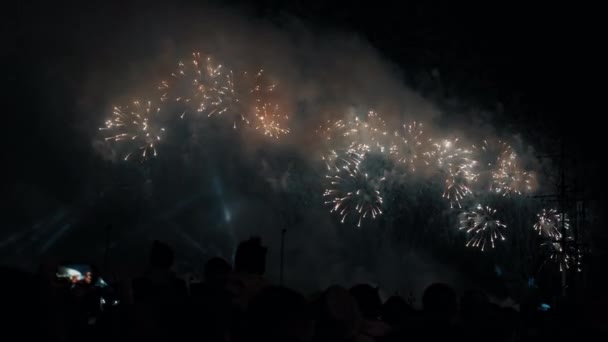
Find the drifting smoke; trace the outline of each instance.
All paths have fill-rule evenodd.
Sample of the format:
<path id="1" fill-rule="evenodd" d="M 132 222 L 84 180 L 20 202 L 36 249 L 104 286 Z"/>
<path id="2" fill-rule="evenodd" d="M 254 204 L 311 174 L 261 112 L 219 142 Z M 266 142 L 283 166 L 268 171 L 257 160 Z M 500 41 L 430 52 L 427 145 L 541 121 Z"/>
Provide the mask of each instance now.
<path id="1" fill-rule="evenodd" d="M 527 165 L 512 167 L 492 186 L 515 187 L 516 176 L 536 165 L 525 144 L 507 133 L 497 137 L 489 121 L 479 125 L 466 124 L 467 112 L 450 112 L 424 98 L 405 85 L 401 70 L 387 61 L 363 39 L 352 34 L 337 32 L 314 32 L 293 18 L 283 18 L 279 23 L 254 20 L 241 13 L 208 8 L 204 10 L 174 10 L 133 15 L 103 51 L 126 51 L 112 70 L 95 67 L 105 55 L 91 62 L 78 109 L 85 114 L 78 126 L 101 127 L 114 107 L 130 103 L 135 99 L 168 96 L 172 102 L 162 114 L 163 137 L 136 136 L 138 130 L 146 130 L 147 122 L 135 124 L 114 136 L 114 140 L 130 137 L 136 152 L 143 157 L 158 154 L 141 164 L 115 151 L 112 139 L 105 141 L 94 128 L 89 131 L 97 157 L 107 160 L 105 169 L 92 171 L 83 176 L 108 196 L 93 201 L 121 203 L 119 210 L 128 220 L 111 210 L 102 219 L 118 226 L 112 253 L 121 253 L 142 246 L 132 241 L 141 237 L 162 238 L 179 247 L 181 258 L 200 261 L 217 254 L 230 259 L 237 242 L 254 234 L 262 236 L 269 249 L 269 278 L 277 277 L 281 228 L 286 227 L 287 284 L 312 290 L 330 282 L 370 281 L 394 290 L 404 285 L 398 283 L 423 269 L 445 269 L 446 255 L 432 252 L 447 246 L 461 249 L 466 238 L 458 229 L 458 215 L 449 208 L 461 206 L 474 191 L 469 188 L 474 167 L 468 158 L 473 145 L 490 138 L 509 142 Z M 386 193 L 369 207 L 368 215 L 378 217 L 360 230 L 339 223 L 343 216 L 333 216 L 323 201 L 326 166 L 322 159 L 333 147 L 317 130 L 324 124 L 362 119 L 372 110 L 381 115 L 388 136 L 400 133 L 393 143 L 405 147 L 384 170 L 372 192 L 375 197 L 381 187 Z M 167 81 L 175 71 L 191 66 L 193 52 L 208 56 L 233 72 L 262 70 L 274 92 L 273 102 L 290 120 L 280 123 L 285 131 L 263 128 L 264 134 L 248 129 L 233 129 L 246 119 L 230 117 L 228 125 L 214 118 L 223 108 L 199 118 L 176 105 L 178 96 L 167 94 Z M 209 104 L 220 106 L 188 94 L 202 113 Z M 393 257 L 402 249 L 416 264 Z M 360 129 L 366 143 L 374 143 L 373 134 Z M 114 128 L 118 119 L 108 122 L 106 128 Z M 376 205 L 385 203 L 381 217 Z M 116 116 L 129 115 L 118 107 Z M 458 151 L 447 142 L 459 142 Z M 215 77 L 216 63 L 208 75 Z M 429 163 L 440 171 L 429 171 Z M 412 284 L 417 290 L 426 284 Z M 350 143 L 347 148 L 363 149 Z M 397 166 L 409 172 L 397 172 Z M 134 222 L 129 228 L 123 221 Z M 419 147 L 415 140 L 424 139 Z M 260 111 L 273 109 L 261 106 Z"/>

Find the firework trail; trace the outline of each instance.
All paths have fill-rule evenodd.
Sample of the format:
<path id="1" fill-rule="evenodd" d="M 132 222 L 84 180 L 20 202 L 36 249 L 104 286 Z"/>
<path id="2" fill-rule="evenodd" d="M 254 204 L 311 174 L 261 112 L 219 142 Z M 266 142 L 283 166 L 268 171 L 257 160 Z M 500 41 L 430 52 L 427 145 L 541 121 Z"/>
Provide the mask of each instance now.
<path id="1" fill-rule="evenodd" d="M 324 126 L 320 126 L 317 131 L 325 141 L 331 145 L 333 149 L 341 150 L 345 150 L 353 154 L 377 153 L 390 154 L 395 152 L 396 146 L 391 143 L 392 138 L 383 119 L 375 111 L 370 111 L 362 118 L 356 116 L 351 120 L 346 120 L 328 121 Z"/>
<path id="2" fill-rule="evenodd" d="M 509 157 L 501 160 L 498 169 L 493 174 L 493 191 L 504 196 L 511 195 L 520 195 L 524 192 L 532 192 L 532 187 L 533 175 L 530 173 L 521 169 L 518 162 L 517 155 L 513 152 Z"/>
<path id="3" fill-rule="evenodd" d="M 495 218 L 496 210 L 488 206 L 483 206 L 479 204 L 474 208 L 467 212 L 463 213 L 460 223 L 460 230 L 465 230 L 469 237 L 465 246 L 479 248 L 484 252 L 486 245 L 490 245 L 493 248 L 495 248 L 495 240 L 506 240 L 503 232 L 507 226 Z"/>
<path id="4" fill-rule="evenodd" d="M 459 169 L 467 169 L 472 173 L 477 162 L 472 157 L 472 150 L 466 149 L 459 147 L 459 139 L 450 140 L 445 138 L 442 142 L 433 143 L 433 147 L 431 151 L 426 153 L 427 157 L 432 159 L 436 166 L 441 169 L 451 167 L 455 167 Z"/>
<path id="5" fill-rule="evenodd" d="M 277 85 L 264 76 L 264 72 L 261 68 L 255 76 L 250 91 L 250 99 L 255 103 L 254 108 L 254 116 L 256 120 L 256 130 L 261 130 L 264 135 L 274 138 L 278 138 L 282 135 L 288 134 L 290 131 L 286 126 L 289 119 L 289 116 L 281 111 L 276 99 L 277 95 L 276 91 Z"/>
<path id="6" fill-rule="evenodd" d="M 333 139 L 337 136 L 336 132 L 338 132 L 342 130 L 345 124 L 344 124 L 343 120 L 338 120 L 334 122 L 327 120 L 325 124 L 321 124 L 315 131 L 321 138 L 329 144 L 331 144 Z"/>
<path id="7" fill-rule="evenodd" d="M 554 209 L 543 209 L 537 216 L 537 221 L 533 228 L 546 240 L 541 243 L 541 247 L 547 251 L 548 255 L 542 266 L 548 263 L 556 264 L 559 268 L 559 272 L 565 272 L 575 266 L 578 273 L 582 271 L 582 252 L 575 244 L 574 238 L 570 229 L 570 224 L 567 215 L 563 215 Z"/>
<path id="8" fill-rule="evenodd" d="M 286 134 L 290 132 L 288 128 L 284 128 L 280 121 L 282 119 L 286 120 L 288 119 L 287 115 L 281 114 L 279 108 L 278 104 L 264 103 L 265 104 L 258 105 L 255 110 L 256 112 L 255 116 L 257 120 L 256 121 L 256 130 L 262 130 L 264 134 L 273 138 L 278 138 L 282 135 Z"/>
<path id="9" fill-rule="evenodd" d="M 573 238 L 568 238 L 566 242 L 566 251 L 562 247 L 562 243 L 558 241 L 548 241 L 542 244 L 541 247 L 545 247 L 548 251 L 548 256 L 543 265 L 543 266 L 548 263 L 555 263 L 559 268 L 559 272 L 565 272 L 569 270 L 574 266 L 576 266 L 576 272 L 582 272 L 582 254 L 581 250 L 570 245 Z"/>
<path id="10" fill-rule="evenodd" d="M 445 184 L 443 196 L 450 202 L 450 207 L 453 208 L 455 203 L 460 209 L 461 205 L 460 201 L 466 196 L 472 194 L 469 185 L 477 180 L 478 175 L 474 171 L 476 163 L 471 156 L 473 151 L 458 147 L 458 139 L 453 140 L 445 140 L 433 144 L 433 149 L 429 152 L 425 153 L 426 156 L 441 173 L 445 174 Z"/>
<path id="11" fill-rule="evenodd" d="M 344 157 L 336 156 L 335 163 L 340 166 L 329 167 L 329 172 L 326 177 L 329 183 L 328 187 L 324 192 L 324 197 L 328 198 L 325 203 L 331 205 L 331 212 L 337 213 L 341 218 L 343 224 L 349 216 L 356 217 L 357 223 L 357 227 L 361 227 L 362 220 L 368 218 L 374 219 L 378 216 L 382 214 L 382 209 L 383 199 L 380 192 L 380 185 L 386 179 L 370 176 L 365 172 L 362 164 L 365 160 L 365 155 L 353 153 L 349 153 Z"/>
<path id="12" fill-rule="evenodd" d="M 335 150 L 331 150 L 329 154 L 321 156 L 326 166 L 328 172 L 340 172 L 342 167 L 345 165 L 348 165 L 353 162 L 350 152 L 345 152 L 343 151 L 339 153 Z"/>
<path id="13" fill-rule="evenodd" d="M 185 105 L 185 110 L 181 111 L 180 119 L 188 112 L 202 113 L 210 117 L 225 117 L 235 129 L 239 126 L 248 126 L 255 121 L 255 127 L 266 135 L 277 138 L 281 135 L 289 133 L 289 129 L 284 127 L 289 116 L 280 112 L 278 104 L 273 101 L 276 85 L 268 81 L 262 69 L 255 73 L 244 72 L 235 74 L 233 71 L 215 63 L 211 57 L 202 57 L 200 53 L 193 53 L 192 59 L 186 62 L 179 62 L 177 71 L 173 73 L 170 81 L 163 81 L 159 87 L 162 101 L 171 101 Z"/>
<path id="14" fill-rule="evenodd" d="M 389 153 L 395 149 L 389 142 L 390 135 L 387 129 L 386 124 L 379 114 L 373 111 L 369 111 L 364 119 L 359 119 L 359 117 L 355 117 L 354 121 L 349 121 L 343 134 L 343 137 L 348 141 L 349 147 L 349 151 L 352 153 L 367 153 L 371 152 L 380 153 Z"/>
<path id="15" fill-rule="evenodd" d="M 416 172 L 416 169 L 430 164 L 429 158 L 432 146 L 432 139 L 424 137 L 423 125 L 415 121 L 408 124 L 403 124 L 403 131 L 394 133 L 395 142 L 390 145 L 394 150 L 390 152 L 399 162 L 404 164 L 411 172 Z"/>
<path id="16" fill-rule="evenodd" d="M 254 122 L 256 129 L 261 131 L 265 135 L 276 138 L 284 134 L 289 133 L 289 129 L 284 127 L 289 116 L 280 112 L 278 104 L 273 101 L 276 85 L 268 82 L 264 75 L 263 70 L 259 70 L 255 75 L 247 72 L 239 73 L 235 79 L 232 71 L 227 73 L 225 84 L 216 91 L 211 101 L 211 107 L 208 113 L 208 117 L 217 116 L 227 117 L 231 122 L 235 130 L 239 125 L 248 126 Z"/>
<path id="17" fill-rule="evenodd" d="M 105 122 L 106 126 L 98 129 L 101 131 L 108 132 L 110 135 L 104 138 L 108 141 L 129 146 L 129 151 L 123 159 L 127 160 L 134 154 L 138 155 L 144 160 L 150 156 L 157 157 L 157 151 L 156 146 L 165 132 L 165 129 L 158 124 L 160 108 L 153 108 L 151 101 L 146 101 L 143 106 L 137 99 L 132 106 L 118 107 L 114 107 L 112 117 Z"/>
<path id="18" fill-rule="evenodd" d="M 555 209 L 542 209 L 542 211 L 537 214 L 537 221 L 533 227 L 536 232 L 541 236 L 552 239 L 557 240 L 561 239 L 562 235 L 562 214 L 557 212 Z M 563 229 L 569 230 L 570 225 L 568 217 L 565 213 L 564 215 Z"/>
<path id="19" fill-rule="evenodd" d="M 186 105 L 185 111 L 181 115 L 181 119 L 188 112 L 210 113 L 219 111 L 215 107 L 227 101 L 230 97 L 222 95 L 233 93 L 233 85 L 231 71 L 225 70 L 221 64 L 215 64 L 210 56 L 205 57 L 201 57 L 200 53 L 193 53 L 191 60 L 184 62 L 180 61 L 176 70 L 169 81 L 162 81 L 158 88 L 161 92 L 161 101 L 172 101 Z"/>
<path id="20" fill-rule="evenodd" d="M 488 191 L 505 196 L 515 194 L 520 195 L 525 191 L 531 191 L 533 176 L 519 167 L 519 159 L 513 148 L 505 142 L 498 140 L 485 140 L 479 146 L 473 145 L 473 150 L 478 161 L 477 165 L 476 172 L 482 176 L 482 182 Z"/>
<path id="21" fill-rule="evenodd" d="M 444 190 L 442 197 L 448 200 L 450 204 L 450 208 L 454 209 L 454 203 L 460 208 L 462 207 L 460 202 L 466 195 L 472 195 L 472 192 L 467 184 L 474 180 L 474 176 L 466 168 L 452 167 L 447 168 L 447 177 L 446 177 Z"/>
<path id="22" fill-rule="evenodd" d="M 499 165 L 501 160 L 508 158 L 513 152 L 514 154 L 512 147 L 505 142 L 498 140 L 484 140 L 479 146 L 473 145 L 473 149 L 476 154 L 476 156 L 478 163 L 478 167 L 482 168 L 482 170 L 493 170 Z"/>

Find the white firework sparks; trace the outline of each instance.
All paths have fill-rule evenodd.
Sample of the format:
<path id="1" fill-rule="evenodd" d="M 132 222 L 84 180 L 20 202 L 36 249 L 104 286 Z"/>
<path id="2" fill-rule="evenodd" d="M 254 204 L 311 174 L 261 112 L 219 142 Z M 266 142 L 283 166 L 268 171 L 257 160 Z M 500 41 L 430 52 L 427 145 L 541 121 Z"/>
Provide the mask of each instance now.
<path id="1" fill-rule="evenodd" d="M 256 106 L 256 130 L 258 129 L 263 131 L 265 135 L 278 139 L 280 136 L 286 134 L 290 132 L 288 128 L 284 128 L 281 123 L 281 119 L 287 120 L 288 116 L 281 113 L 277 104 L 265 103 L 259 106 Z"/>
<path id="2" fill-rule="evenodd" d="M 453 140 L 445 140 L 433 144 L 433 150 L 426 154 L 428 159 L 433 161 L 435 167 L 445 175 L 445 184 L 443 197 L 447 199 L 450 203 L 452 209 L 455 203 L 458 207 L 461 207 L 460 201 L 466 196 L 472 194 L 469 185 L 477 180 L 478 175 L 474 171 L 476 161 L 471 158 L 472 151 L 458 146 L 458 139 Z"/>
<path id="3" fill-rule="evenodd" d="M 322 137 L 326 141 L 331 144 L 333 149 L 346 150 L 355 154 L 362 154 L 370 152 L 376 153 L 389 154 L 395 150 L 395 146 L 391 142 L 392 138 L 387 129 L 386 124 L 380 116 L 375 111 L 370 111 L 362 118 L 356 116 L 351 120 L 343 120 L 329 121 L 323 126 L 316 130 Z"/>
<path id="4" fill-rule="evenodd" d="M 168 81 L 162 81 L 159 87 L 162 101 L 176 101 L 174 102 L 185 104 L 187 112 L 211 113 L 219 111 L 216 107 L 226 103 L 228 99 L 225 93 L 229 94 L 233 92 L 233 85 L 231 71 L 226 69 L 220 64 L 216 64 L 210 56 L 204 57 L 199 53 L 192 53 L 192 59 L 185 62 L 179 62 L 177 70 L 171 74 L 172 78 Z"/>
<path id="5" fill-rule="evenodd" d="M 172 78 L 168 81 L 163 81 L 159 87 L 162 101 L 172 101 L 183 104 L 187 108 L 180 114 L 181 119 L 188 112 L 202 113 L 210 117 L 222 117 L 229 121 L 235 129 L 240 126 L 248 126 L 255 121 L 255 128 L 265 135 L 275 138 L 290 132 L 285 126 L 289 116 L 281 112 L 278 105 L 272 99 L 276 88 L 276 84 L 269 82 L 262 69 L 254 73 L 245 72 L 235 73 L 219 64 L 214 63 L 211 57 L 204 57 L 199 53 L 193 53 L 192 60 L 185 62 L 179 62 L 177 71 L 172 74 Z"/>
<path id="6" fill-rule="evenodd" d="M 495 218 L 496 210 L 488 206 L 483 206 L 479 204 L 474 208 L 467 212 L 463 213 L 460 223 L 460 230 L 465 230 L 468 235 L 467 247 L 471 247 L 480 248 L 483 252 L 488 245 L 495 249 L 495 241 L 500 240 L 505 240 L 504 231 L 507 226 Z"/>
<path id="7" fill-rule="evenodd" d="M 357 222 L 357 227 L 361 227 L 362 221 L 367 218 L 373 219 L 382 214 L 383 199 L 380 192 L 380 185 L 386 179 L 371 177 L 365 171 L 361 170 L 361 164 L 365 158 L 363 154 L 349 153 L 344 157 L 338 157 L 334 154 L 335 158 L 332 163 L 336 163 L 340 166 L 328 166 L 329 173 L 326 177 L 329 183 L 328 187 L 324 192 L 324 197 L 328 198 L 325 203 L 331 205 L 330 212 L 334 212 L 340 215 L 342 224 L 350 216 L 356 217 Z"/>
<path id="8" fill-rule="evenodd" d="M 429 158 L 431 154 L 432 143 L 432 139 L 428 138 L 425 138 L 422 124 L 414 121 L 403 125 L 403 130 L 394 134 L 395 142 L 391 146 L 392 150 L 390 152 L 399 162 L 404 164 L 412 173 L 421 167 L 430 165 Z"/>
<path id="9" fill-rule="evenodd" d="M 533 227 L 536 232 L 541 236 L 553 239 L 561 239 L 562 233 L 562 228 L 566 230 L 570 228 L 569 218 L 568 218 L 567 214 L 563 214 L 563 226 L 562 223 L 562 214 L 557 212 L 557 210 L 553 209 L 542 209 L 542 211 L 537 214 L 537 221 Z"/>
<path id="10" fill-rule="evenodd" d="M 132 106 L 118 107 L 114 107 L 112 117 L 106 121 L 106 126 L 98 129 L 104 131 L 110 132 L 110 136 L 105 137 L 105 140 L 126 145 L 131 148 L 124 158 L 124 160 L 128 160 L 134 153 L 138 155 L 143 159 L 157 156 L 157 151 L 156 147 L 166 130 L 158 124 L 160 108 L 154 108 L 151 101 L 145 102 L 143 106 L 140 101 L 135 100 Z"/>
<path id="11" fill-rule="evenodd" d="M 550 263 L 556 264 L 558 267 L 560 272 L 565 272 L 569 270 L 574 266 L 577 272 L 582 272 L 582 258 L 583 256 L 581 250 L 571 245 L 572 238 L 568 238 L 566 241 L 566 249 L 562 248 L 562 241 L 551 240 L 544 243 L 541 246 L 548 249 L 548 256 L 543 265 Z"/>
<path id="12" fill-rule="evenodd" d="M 454 167 L 447 170 L 448 174 L 445 181 L 444 191 L 442 197 L 448 200 L 450 204 L 450 208 L 454 209 L 454 204 L 461 208 L 461 201 L 465 196 L 473 194 L 469 187 L 468 183 L 474 180 L 474 177 L 467 168 L 458 169 Z"/>
<path id="13" fill-rule="evenodd" d="M 489 140 L 484 140 L 479 146 L 473 145 L 473 150 L 478 161 L 476 169 L 477 173 L 483 176 L 483 183 L 485 188 L 494 193 L 505 196 L 510 195 L 520 195 L 525 192 L 529 192 L 533 190 L 533 175 L 529 172 L 523 170 L 520 166 L 521 162 L 517 154 L 509 144 L 500 140 L 491 139 Z"/>
<path id="14" fill-rule="evenodd" d="M 501 160 L 497 169 L 493 174 L 493 191 L 504 196 L 511 195 L 520 195 L 523 193 L 532 191 L 532 184 L 534 176 L 530 173 L 521 169 L 518 164 L 517 155 L 513 152 L 509 157 Z"/>

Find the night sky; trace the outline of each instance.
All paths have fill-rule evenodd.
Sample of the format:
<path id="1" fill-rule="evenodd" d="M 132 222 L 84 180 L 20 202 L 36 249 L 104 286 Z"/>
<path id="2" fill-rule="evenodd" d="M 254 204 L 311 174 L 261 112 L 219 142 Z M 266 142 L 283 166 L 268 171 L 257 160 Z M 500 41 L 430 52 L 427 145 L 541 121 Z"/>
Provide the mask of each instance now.
<path id="1" fill-rule="evenodd" d="M 166 159 L 143 166 L 118 164 L 99 151 L 98 131 L 114 102 L 169 73 L 176 60 L 196 49 L 221 46 L 220 53 L 235 63 L 254 64 L 263 59 L 285 79 L 302 81 L 291 87 L 296 130 L 311 130 L 309 114 L 319 108 L 335 108 L 339 102 L 329 96 L 323 101 L 314 86 L 317 78 L 349 93 L 344 102 L 360 97 L 380 102 L 387 88 L 397 106 L 419 101 L 407 108 L 415 116 L 436 115 L 437 129 L 444 133 L 477 132 L 516 137 L 529 156 L 554 155 L 548 162 L 555 170 L 561 140 L 565 145 L 570 179 L 578 190 L 584 189 L 590 211 L 589 240 L 594 252 L 587 266 L 593 282 L 600 284 L 607 236 L 604 226 L 605 181 L 601 166 L 604 130 L 598 118 L 602 110 L 588 110 L 596 71 L 591 47 L 597 44 L 589 14 L 564 5 L 540 6 L 509 2 L 468 5 L 435 1 L 406 2 L 380 1 L 357 4 L 346 1 L 260 1 L 253 5 L 243 1 L 190 1 L 147 1 L 90 3 L 84 2 L 28 2 L 5 12 L 9 38 L 4 94 L 9 94 L 9 106 L 5 108 L 4 153 L 8 172 L 3 178 L 9 199 L 0 234 L 0 256 L 10 263 L 29 268 L 44 256 L 99 262 L 106 245 L 106 227 L 110 224 L 111 268 L 128 270 L 140 266 L 151 238 L 165 239 L 182 248 L 183 267 L 217 254 L 229 259 L 236 240 L 260 233 L 270 246 L 269 277 L 275 276 L 279 226 L 286 225 L 294 230 L 288 234 L 288 280 L 296 287 L 311 289 L 330 282 L 364 280 L 396 284 L 419 270 L 423 279 L 402 285 L 417 290 L 427 281 L 442 279 L 464 284 L 482 278 L 504 260 L 503 251 L 489 258 L 465 252 L 457 263 L 447 261 L 460 253 L 456 248 L 442 253 L 442 242 L 428 242 L 435 238 L 422 228 L 404 237 L 387 228 L 402 224 L 399 217 L 373 224 L 372 229 L 359 231 L 335 225 L 312 185 L 316 172 L 302 144 L 315 138 L 301 133 L 280 147 L 257 140 L 249 146 L 243 137 L 225 137 L 229 129 L 208 133 L 204 143 L 169 145 Z M 423 196 L 414 201 L 403 196 L 402 203 L 442 211 Z M 313 268 L 319 276 L 314 279 L 298 274 L 318 263 L 329 263 L 328 269 Z M 390 278 L 391 266 L 410 269 L 403 277 Z M 270 50 L 245 53 L 258 40 Z M 235 41 L 212 42 L 215 30 Z M 290 185 L 284 193 L 271 192 L 287 178 Z M 345 75 L 356 74 L 352 83 L 339 79 L 342 64 Z M 175 131 L 190 135 L 195 127 L 178 127 Z M 385 240 L 397 241 L 409 240 L 385 249 Z M 544 187 L 540 194 L 554 193 L 556 188 Z M 278 209 L 270 214 L 264 214 L 269 207 Z"/>

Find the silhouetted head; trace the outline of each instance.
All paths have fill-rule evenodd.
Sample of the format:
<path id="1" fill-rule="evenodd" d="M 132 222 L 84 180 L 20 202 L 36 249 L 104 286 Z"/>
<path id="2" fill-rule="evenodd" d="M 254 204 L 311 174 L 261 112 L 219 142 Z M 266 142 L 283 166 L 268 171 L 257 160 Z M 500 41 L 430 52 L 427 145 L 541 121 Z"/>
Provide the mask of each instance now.
<path id="1" fill-rule="evenodd" d="M 318 339 L 322 341 L 345 341 L 354 337 L 360 328 L 362 318 L 357 303 L 349 291 L 339 286 L 330 286 L 322 295 L 319 299 L 317 309 L 317 329 Z"/>
<path id="2" fill-rule="evenodd" d="M 313 329 L 312 317 L 308 303 L 302 295 L 288 288 L 276 286 L 269 286 L 264 289 L 251 300 L 247 313 L 249 325 L 248 330 L 252 341 L 309 341 L 312 339 Z"/>
<path id="3" fill-rule="evenodd" d="M 258 237 L 254 237 L 241 242 L 238 247 L 235 256 L 235 270 L 238 272 L 263 275 L 265 272 L 265 264 L 267 248 L 261 245 L 261 239 Z"/>
<path id="4" fill-rule="evenodd" d="M 0 291 L 0 312 L 2 315 L 2 332 L 10 334 L 13 333 L 17 336 L 29 338 L 35 340 L 36 329 L 32 329 L 35 325 L 35 320 L 36 316 L 32 314 L 32 310 L 35 310 L 39 304 L 36 300 L 37 294 L 33 278 L 26 272 L 10 267 L 0 266 L 0 284 L 2 284 L 2 291 Z"/>
<path id="5" fill-rule="evenodd" d="M 232 271 L 231 265 L 225 260 L 219 257 L 214 257 L 207 261 L 204 267 L 204 275 L 206 283 L 216 283 L 219 281 L 224 281 L 226 276 Z"/>
<path id="6" fill-rule="evenodd" d="M 476 290 L 467 290 L 463 295 L 461 299 L 461 311 L 463 318 L 468 319 L 477 319 L 484 318 L 487 314 L 489 308 L 488 307 L 489 300 L 488 299 L 484 292 Z"/>
<path id="7" fill-rule="evenodd" d="M 351 288 L 350 291 L 351 294 L 354 298 L 360 310 L 363 317 L 367 319 L 376 319 L 380 318 L 382 305 L 378 290 L 378 288 L 375 288 L 367 284 L 358 284 Z"/>
<path id="8" fill-rule="evenodd" d="M 151 267 L 155 269 L 169 269 L 173 265 L 174 257 L 174 252 L 170 246 L 162 242 L 155 240 L 151 248 L 149 260 Z"/>
<path id="9" fill-rule="evenodd" d="M 382 308 L 382 317 L 385 322 L 393 326 L 400 325 L 409 317 L 413 315 L 413 310 L 406 300 L 399 296 L 395 295 L 390 297 L 384 304 Z"/>
<path id="10" fill-rule="evenodd" d="M 452 288 L 445 284 L 435 283 L 425 289 L 422 300 L 424 312 L 429 318 L 446 321 L 451 321 L 457 312 L 457 297 L 455 292 Z"/>

